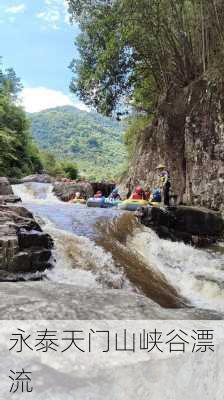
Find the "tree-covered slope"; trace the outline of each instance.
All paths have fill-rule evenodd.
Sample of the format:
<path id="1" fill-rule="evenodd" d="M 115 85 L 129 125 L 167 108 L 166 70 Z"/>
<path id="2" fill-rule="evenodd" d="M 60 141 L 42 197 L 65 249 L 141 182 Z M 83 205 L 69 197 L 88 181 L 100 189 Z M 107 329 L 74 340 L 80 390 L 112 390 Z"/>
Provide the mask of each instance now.
<path id="1" fill-rule="evenodd" d="M 38 149 L 31 139 L 29 128 L 29 122 L 25 113 L 24 110 L 16 105 L 17 96 L 22 87 L 20 80 L 16 75 L 13 69 L 4 69 L 1 63 L 1 56 L 0 59 L 0 176 L 19 177 L 32 173 L 37 172 L 43 168 L 39 156 Z"/>
<path id="2" fill-rule="evenodd" d="M 70 106 L 64 106 L 51 109 L 36 113 L 30 114 L 33 136 L 35 140 L 41 148 L 52 152 L 61 159 L 66 158 L 73 160 L 77 163 L 81 174 L 91 178 L 110 178 L 116 175 L 121 169 L 126 157 L 125 148 L 123 142 L 123 130 L 122 126 L 119 122 L 95 113 L 90 113 L 82 111 Z"/>

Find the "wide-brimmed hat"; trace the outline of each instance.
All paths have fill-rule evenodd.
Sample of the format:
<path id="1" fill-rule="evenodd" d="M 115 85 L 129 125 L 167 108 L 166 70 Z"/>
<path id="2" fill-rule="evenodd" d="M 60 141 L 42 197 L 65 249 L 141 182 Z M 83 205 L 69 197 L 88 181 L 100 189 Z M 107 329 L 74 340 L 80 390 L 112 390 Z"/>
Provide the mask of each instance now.
<path id="1" fill-rule="evenodd" d="M 159 164 L 156 168 L 157 169 L 164 169 L 167 167 L 163 164 Z"/>

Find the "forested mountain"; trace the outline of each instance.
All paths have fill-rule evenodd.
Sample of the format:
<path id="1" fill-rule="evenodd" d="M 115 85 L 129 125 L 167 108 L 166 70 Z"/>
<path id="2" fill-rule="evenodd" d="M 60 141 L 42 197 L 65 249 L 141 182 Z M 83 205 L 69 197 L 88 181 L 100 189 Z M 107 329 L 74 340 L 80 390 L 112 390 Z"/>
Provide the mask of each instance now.
<path id="1" fill-rule="evenodd" d="M 123 143 L 123 128 L 121 124 L 115 120 L 102 116 L 98 114 L 81 111 L 74 107 L 70 106 L 64 106 L 51 109 L 36 113 L 30 114 L 33 136 L 40 148 L 54 153 L 54 155 L 60 159 L 69 159 L 75 161 L 77 164 L 81 175 L 84 175 L 90 178 L 113 178 L 121 169 L 126 157 L 125 147 Z"/>

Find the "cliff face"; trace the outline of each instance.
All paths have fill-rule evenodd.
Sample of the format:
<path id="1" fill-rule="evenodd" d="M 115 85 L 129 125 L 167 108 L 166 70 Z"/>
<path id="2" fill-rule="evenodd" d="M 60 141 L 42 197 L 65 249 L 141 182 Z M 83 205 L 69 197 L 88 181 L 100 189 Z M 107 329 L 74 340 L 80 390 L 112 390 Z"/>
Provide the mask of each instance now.
<path id="1" fill-rule="evenodd" d="M 199 80 L 182 89 L 174 90 L 161 100 L 158 108 L 158 112 L 151 125 L 142 132 L 138 140 L 130 170 L 130 174 L 133 183 L 141 182 L 155 188 L 157 180 L 155 169 L 158 163 L 165 162 L 171 174 L 173 191 L 178 197 L 178 202 L 200 205 L 215 209 L 223 209 L 224 184 L 224 101 L 223 88 L 204 80 Z"/>

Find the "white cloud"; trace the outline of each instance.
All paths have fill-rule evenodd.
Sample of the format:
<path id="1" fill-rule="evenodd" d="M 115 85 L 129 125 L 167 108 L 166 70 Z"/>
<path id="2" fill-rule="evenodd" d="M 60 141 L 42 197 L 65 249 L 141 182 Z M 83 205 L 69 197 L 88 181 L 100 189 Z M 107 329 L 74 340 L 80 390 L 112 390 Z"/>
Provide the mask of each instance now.
<path id="1" fill-rule="evenodd" d="M 89 111 L 88 107 L 83 103 L 79 101 L 74 100 L 69 96 L 60 91 L 53 90 L 45 87 L 35 87 L 33 88 L 25 88 L 23 89 L 20 97 L 21 103 L 27 112 L 38 112 L 43 110 L 60 106 L 69 105 L 74 106 L 84 111 Z"/>
<path id="2" fill-rule="evenodd" d="M 60 16 L 60 12 L 57 10 L 48 10 L 50 11 L 42 12 L 41 12 L 36 15 L 37 17 L 37 18 L 41 19 L 51 26 L 53 29 L 57 29 L 59 28 Z"/>
<path id="3" fill-rule="evenodd" d="M 69 21 L 68 6 L 65 0 L 45 0 L 45 9 L 36 14 L 36 17 L 41 20 L 47 25 L 54 29 L 59 29 L 62 23 L 67 24 L 71 23 Z"/>
<path id="4" fill-rule="evenodd" d="M 5 12 L 11 14 L 15 14 L 22 13 L 26 10 L 26 6 L 23 2 L 22 4 L 13 5 L 5 9 Z"/>

